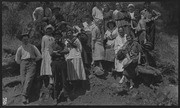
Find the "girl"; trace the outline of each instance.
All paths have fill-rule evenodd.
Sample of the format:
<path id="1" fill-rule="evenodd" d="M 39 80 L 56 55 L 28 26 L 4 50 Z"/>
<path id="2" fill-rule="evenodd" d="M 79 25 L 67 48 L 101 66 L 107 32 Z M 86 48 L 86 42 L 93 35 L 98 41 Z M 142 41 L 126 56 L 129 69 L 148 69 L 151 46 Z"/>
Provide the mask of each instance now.
<path id="1" fill-rule="evenodd" d="M 55 42 L 54 36 L 53 38 L 52 35 L 54 29 L 52 25 L 49 25 L 45 27 L 45 29 L 46 35 L 43 36 L 42 41 L 41 47 L 42 57 L 42 61 L 40 75 L 43 76 L 45 75 L 47 79 L 48 81 L 49 79 L 49 82 L 44 79 L 45 80 L 44 82 L 46 88 L 48 84 L 49 85 L 48 88 L 50 88 L 53 83 L 52 74 L 51 67 L 50 63 L 51 65 L 51 60 L 50 51 L 52 50 L 51 45 L 51 44 Z"/>
<path id="2" fill-rule="evenodd" d="M 124 71 L 123 66 L 123 64 L 121 60 L 120 62 L 117 58 L 118 52 L 121 48 L 122 50 L 123 45 L 125 44 L 127 40 L 126 36 L 128 35 L 124 33 L 124 29 L 121 27 L 118 28 L 118 33 L 119 33 L 115 40 L 115 44 L 114 48 L 116 57 L 115 58 L 115 71 L 121 73 Z M 119 83 L 122 83 L 124 78 L 124 76 L 122 76 L 121 81 L 120 79 Z"/>
<path id="3" fill-rule="evenodd" d="M 115 56 L 114 47 L 114 43 L 115 39 L 118 35 L 118 28 L 116 27 L 116 23 L 114 21 L 110 20 L 107 24 L 108 30 L 106 32 L 104 36 L 104 39 L 107 41 L 105 47 L 105 59 L 103 60 L 107 61 L 108 67 L 109 68 L 111 69 L 108 71 L 112 71 L 112 69 L 114 65 Z"/>

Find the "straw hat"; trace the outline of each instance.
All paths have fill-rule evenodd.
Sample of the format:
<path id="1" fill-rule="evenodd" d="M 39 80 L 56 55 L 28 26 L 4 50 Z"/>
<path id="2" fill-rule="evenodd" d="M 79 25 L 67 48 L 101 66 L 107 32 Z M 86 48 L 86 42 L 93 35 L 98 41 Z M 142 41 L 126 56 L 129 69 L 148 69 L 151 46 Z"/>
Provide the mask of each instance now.
<path id="1" fill-rule="evenodd" d="M 129 4 L 127 7 L 129 8 L 130 7 L 135 7 L 133 4 Z"/>
<path id="2" fill-rule="evenodd" d="M 49 28 L 51 28 L 54 32 L 54 27 L 50 24 L 45 27 L 45 31 Z"/>

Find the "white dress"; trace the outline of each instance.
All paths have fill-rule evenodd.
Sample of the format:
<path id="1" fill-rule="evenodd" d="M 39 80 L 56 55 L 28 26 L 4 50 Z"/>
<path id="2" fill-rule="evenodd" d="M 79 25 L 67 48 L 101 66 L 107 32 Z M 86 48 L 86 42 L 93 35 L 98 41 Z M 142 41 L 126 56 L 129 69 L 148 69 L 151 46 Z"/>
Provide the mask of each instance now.
<path id="1" fill-rule="evenodd" d="M 125 33 L 125 36 L 123 38 L 119 36 L 116 37 L 115 42 L 114 51 L 115 49 L 115 55 L 118 55 L 117 54 L 117 53 L 122 47 L 126 42 L 127 41 L 126 36 L 127 36 Z M 123 72 L 124 71 L 123 66 L 123 62 L 116 59 L 118 58 L 115 58 L 115 59 L 115 70 L 118 72 Z M 116 56 L 116 57 L 117 57 L 118 56 Z"/>
<path id="2" fill-rule="evenodd" d="M 51 64 L 51 57 L 49 52 L 51 49 L 51 44 L 55 41 L 54 37 L 51 37 L 47 35 L 43 36 L 42 40 L 41 49 L 42 55 L 42 59 L 41 68 L 40 75 L 52 75 Z"/>
<path id="3" fill-rule="evenodd" d="M 107 30 L 104 36 L 104 38 L 107 38 L 108 39 L 106 45 L 110 46 L 110 47 L 105 49 L 105 60 L 108 61 L 114 62 L 115 55 L 114 51 L 115 53 L 114 48 L 114 42 L 116 38 L 118 35 L 118 28 L 114 28 L 113 30 L 108 30 L 110 29 Z"/>

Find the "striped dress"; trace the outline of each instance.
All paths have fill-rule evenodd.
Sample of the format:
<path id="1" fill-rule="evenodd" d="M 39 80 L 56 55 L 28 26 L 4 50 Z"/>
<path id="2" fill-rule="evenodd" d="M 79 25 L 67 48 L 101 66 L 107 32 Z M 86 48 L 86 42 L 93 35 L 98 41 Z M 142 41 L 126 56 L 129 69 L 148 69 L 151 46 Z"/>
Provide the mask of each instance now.
<path id="1" fill-rule="evenodd" d="M 81 55 L 82 50 L 82 46 L 78 38 L 74 41 L 74 43 L 77 47 L 76 48 L 69 46 L 66 44 L 67 45 L 69 50 L 69 54 L 66 55 L 65 58 L 66 56 L 67 66 L 67 73 L 68 77 L 67 80 L 86 80 L 86 76 L 84 67 Z"/>

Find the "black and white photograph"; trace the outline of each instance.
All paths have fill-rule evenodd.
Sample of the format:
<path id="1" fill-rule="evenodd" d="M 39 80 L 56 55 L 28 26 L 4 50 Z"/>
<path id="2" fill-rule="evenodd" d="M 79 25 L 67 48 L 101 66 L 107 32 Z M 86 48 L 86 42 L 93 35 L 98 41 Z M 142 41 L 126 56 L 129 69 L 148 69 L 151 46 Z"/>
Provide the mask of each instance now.
<path id="1" fill-rule="evenodd" d="M 178 102 L 178 52 L 179 8 L 178 0 L 160 1 L 136 1 L 132 2 L 123 0 L 102 2 L 98 1 L 66 1 L 40 1 L 2 1 L 2 9 L 1 13 L 2 17 L 2 73 L 2 106 L 73 106 L 77 105 L 84 106 L 97 106 L 101 105 L 106 106 L 179 106 Z"/>

